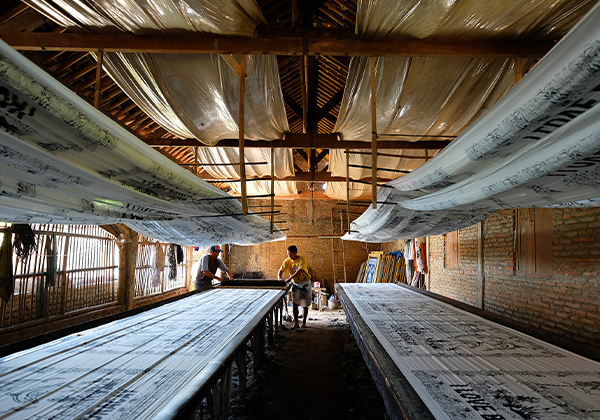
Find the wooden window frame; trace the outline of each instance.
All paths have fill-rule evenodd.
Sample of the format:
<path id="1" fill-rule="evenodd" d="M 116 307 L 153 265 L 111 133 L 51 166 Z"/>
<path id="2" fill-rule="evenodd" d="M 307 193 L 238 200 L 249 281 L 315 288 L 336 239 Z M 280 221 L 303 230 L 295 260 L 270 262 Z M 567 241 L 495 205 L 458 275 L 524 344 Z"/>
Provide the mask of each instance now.
<path id="1" fill-rule="evenodd" d="M 524 275 L 546 277 L 551 277 L 553 272 L 552 237 L 552 220 L 551 209 L 541 208 L 515 209 L 515 253 L 516 273 Z"/>
<path id="2" fill-rule="evenodd" d="M 445 268 L 450 269 L 460 269 L 460 239 L 459 231 L 453 231 L 445 234 L 445 255 L 444 262 Z"/>

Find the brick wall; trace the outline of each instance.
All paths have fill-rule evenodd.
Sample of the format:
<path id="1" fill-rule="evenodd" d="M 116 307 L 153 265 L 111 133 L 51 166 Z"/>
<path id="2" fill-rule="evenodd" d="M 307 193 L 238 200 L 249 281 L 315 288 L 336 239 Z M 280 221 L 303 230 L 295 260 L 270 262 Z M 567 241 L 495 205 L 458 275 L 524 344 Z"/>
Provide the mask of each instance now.
<path id="1" fill-rule="evenodd" d="M 338 210 L 342 210 L 342 206 L 336 206 L 334 200 L 305 200 L 276 200 L 276 205 L 282 205 L 278 209 L 282 214 L 275 217 L 275 220 L 284 220 L 288 223 L 277 225 L 283 229 L 290 229 L 284 233 L 289 237 L 284 241 L 274 242 L 253 246 L 246 246 L 230 245 L 230 253 L 227 257 L 230 262 L 229 266 L 233 273 L 252 272 L 262 272 L 267 279 L 275 279 L 282 262 L 287 257 L 286 250 L 288 245 L 297 245 L 298 253 L 306 257 L 309 268 L 314 274 L 314 280 L 321 281 L 325 279 L 325 283 L 329 291 L 333 291 L 332 238 L 318 238 L 319 235 L 325 235 L 340 234 Z M 379 245 L 368 245 L 358 242 L 344 241 L 347 279 L 350 283 L 355 281 L 361 263 L 367 260 L 369 252 L 373 249 L 379 249 Z M 268 201 L 252 200 L 251 205 L 267 205 Z M 332 210 L 336 221 L 332 226 Z"/>
<path id="2" fill-rule="evenodd" d="M 529 325 L 563 341 L 571 341 L 576 344 L 600 346 L 600 208 L 587 209 L 556 209 L 552 211 L 552 245 L 553 262 L 551 275 L 523 275 L 516 270 L 515 247 L 515 225 L 514 210 L 498 211 L 483 222 L 485 292 L 484 297 L 484 309 Z M 444 268 L 444 236 L 430 237 L 430 270 L 431 291 L 471 305 L 475 305 L 477 289 L 477 226 L 459 231 L 460 269 L 453 270 Z"/>
<path id="3" fill-rule="evenodd" d="M 429 263 L 430 279 L 430 290 L 434 292 L 471 305 L 475 305 L 476 301 L 477 283 L 476 272 L 477 274 L 477 230 L 476 225 L 459 231 L 459 268 L 456 269 L 446 268 L 445 263 L 445 236 L 438 236 L 430 238 L 430 242 L 431 254 Z"/>

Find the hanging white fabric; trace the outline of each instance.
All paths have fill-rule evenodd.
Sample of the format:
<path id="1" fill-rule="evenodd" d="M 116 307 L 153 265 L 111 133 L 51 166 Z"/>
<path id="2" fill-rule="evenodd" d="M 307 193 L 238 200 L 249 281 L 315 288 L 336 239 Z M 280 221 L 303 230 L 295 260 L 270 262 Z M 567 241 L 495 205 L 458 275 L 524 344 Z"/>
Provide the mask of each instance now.
<path id="1" fill-rule="evenodd" d="M 396 203 L 376 210 L 369 209 L 353 225 L 352 230 L 360 233 L 349 234 L 345 238 L 380 242 L 393 239 L 439 234 L 459 229 L 482 220 L 497 209 L 525 207 L 562 207 L 595 206 L 600 204 L 600 97 L 600 29 L 597 24 L 600 19 L 599 4 L 504 97 L 488 112 L 433 159 L 412 173 L 388 183 L 397 189 L 382 193 L 384 200 Z"/>
<path id="2" fill-rule="evenodd" d="M 345 182 L 327 182 L 324 194 L 329 197 L 340 200 L 347 200 L 347 188 Z M 372 192 L 372 186 L 370 185 L 352 182 L 350 182 L 349 197 L 351 200 L 356 199 L 362 197 L 370 197 Z"/>
<path id="3" fill-rule="evenodd" d="M 239 77 L 220 55 L 104 53 L 103 68 L 126 94 L 150 117 L 168 131 L 182 138 L 195 138 L 210 146 L 223 139 L 238 139 Z M 75 0 L 62 0 L 59 11 L 47 0 L 30 0 L 30 5 L 72 32 L 113 33 L 128 32 L 138 35 L 201 33 L 252 36 L 257 25 L 266 23 L 254 1 L 224 1 L 217 4 L 206 0 L 199 0 L 183 5 L 173 1 L 165 1 L 151 4 L 137 0 L 129 0 L 117 6 L 111 1 L 96 1 L 93 7 Z M 276 57 L 264 55 L 251 56 L 247 57 L 245 100 L 245 138 L 251 140 L 263 140 L 282 139 L 289 130 L 280 83 Z M 275 162 L 279 178 L 294 175 L 291 150 L 278 152 Z M 238 162 L 226 159 L 218 163 Z M 295 182 L 286 188 L 295 190 Z M 202 160 L 201 163 L 216 163 Z M 248 178 L 254 177 L 250 172 Z"/>
<path id="4" fill-rule="evenodd" d="M 281 232 L 269 233 L 270 225 L 265 219 L 253 215 L 242 216 L 241 203 L 180 167 L 142 142 L 4 43 L 0 41 L 0 92 L 4 99 L 0 108 L 0 174 L 2 193 L 0 197 L 0 212 L 4 221 L 30 223 L 98 224 L 124 223 L 140 233 L 167 243 L 190 245 L 207 245 L 217 243 L 253 244 L 286 238 Z"/>
<path id="5" fill-rule="evenodd" d="M 260 148 L 245 148 L 246 175 L 247 181 L 246 186 L 248 196 L 270 194 L 270 181 L 255 181 L 251 178 L 262 178 L 271 176 L 271 150 Z M 233 148 L 198 148 L 198 160 L 204 163 L 219 165 L 208 165 L 204 166 L 205 171 L 216 179 L 229 179 L 240 180 L 239 165 L 220 165 L 224 162 L 239 163 L 239 149 Z M 276 148 L 274 155 L 274 173 L 276 178 L 283 178 L 294 175 L 293 156 L 290 149 Z M 292 181 L 275 181 L 275 192 L 277 196 L 297 196 L 296 182 Z M 229 182 L 232 191 L 237 195 L 241 194 L 240 182 Z"/>

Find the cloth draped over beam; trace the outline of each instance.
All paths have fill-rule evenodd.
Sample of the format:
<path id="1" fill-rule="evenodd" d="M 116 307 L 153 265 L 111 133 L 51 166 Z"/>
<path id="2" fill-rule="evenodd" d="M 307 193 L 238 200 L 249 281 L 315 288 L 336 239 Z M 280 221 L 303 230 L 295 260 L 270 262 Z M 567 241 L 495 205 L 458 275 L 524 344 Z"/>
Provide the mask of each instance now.
<path id="1" fill-rule="evenodd" d="M 600 3 L 590 11 L 521 81 L 449 146 L 420 168 L 388 184 L 396 189 L 382 194 L 381 200 L 394 203 L 375 210 L 370 208 L 352 224 L 351 230 L 358 232 L 345 235 L 346 239 L 383 242 L 395 239 L 439 234 L 455 230 L 480 221 L 498 209 L 538 207 L 575 207 L 600 205 L 600 30 L 597 23 L 600 19 Z"/>
<path id="2" fill-rule="evenodd" d="M 271 150 L 262 148 L 245 148 L 245 155 L 247 162 L 255 162 L 246 165 L 246 175 L 247 179 L 270 177 L 271 173 Z M 206 163 L 239 162 L 239 150 L 234 148 L 198 148 L 199 160 Z M 274 174 L 276 178 L 284 178 L 294 174 L 293 156 L 291 150 L 287 149 L 276 148 L 274 152 L 274 159 L 276 163 L 274 167 Z M 239 179 L 239 166 L 222 166 L 205 166 L 205 171 L 216 179 Z M 248 196 L 271 193 L 270 181 L 253 181 L 245 183 Z M 292 181 L 275 181 L 274 185 L 275 194 L 279 196 L 293 196 L 297 195 L 296 183 Z M 233 194 L 241 195 L 240 184 L 235 182 L 229 183 Z"/>
<path id="3" fill-rule="evenodd" d="M 280 231 L 271 234 L 268 221 L 256 215 L 241 216 L 241 203 L 222 191 L 203 181 L 151 148 L 83 100 L 3 42 L 0 42 L 0 187 L 0 212 L 4 221 L 22 223 L 94 224 L 124 223 L 142 234 L 165 242 L 186 245 L 207 245 L 219 243 L 256 244 L 286 238 Z"/>
<path id="4" fill-rule="evenodd" d="M 219 54 L 166 54 L 104 53 L 103 68 L 127 95 L 147 114 L 169 132 L 182 138 L 195 138 L 205 144 L 213 145 L 220 140 L 238 138 L 239 77 Z M 129 0 L 117 8 L 112 1 L 96 1 L 93 8 L 74 0 L 62 2 L 61 10 L 54 8 L 51 1 L 44 0 L 26 0 L 26 2 L 51 19 L 73 32 L 116 33 L 126 32 L 141 35 L 167 34 L 171 35 L 195 32 L 234 35 L 252 36 L 257 25 L 266 23 L 254 1 L 222 1 L 218 5 L 206 0 L 200 0 L 184 7 L 171 0 L 151 4 L 135 0 Z M 245 94 L 245 138 L 249 140 L 263 140 L 282 139 L 289 129 L 279 77 L 276 56 L 250 55 L 247 58 Z M 294 175 L 291 150 L 280 150 L 275 155 L 275 168 L 279 178 Z M 200 163 L 238 163 L 237 151 L 220 155 L 223 160 L 215 160 L 215 154 Z M 278 189 L 290 196 L 297 194 L 295 182 L 280 181 Z M 248 187 L 248 195 L 269 194 L 271 190 L 260 183 Z M 240 166 L 230 166 L 229 178 L 240 179 Z M 205 170 L 212 174 L 214 166 L 204 166 Z M 252 170 L 247 171 L 246 178 L 255 176 Z M 253 162 L 247 153 L 246 163 Z M 232 189 L 240 190 L 233 182 Z M 269 175 L 270 166 L 264 165 Z"/>
<path id="5" fill-rule="evenodd" d="M 193 295 L 177 301 L 24 351 L 0 359 L 0 417 L 4 419 L 79 419 L 83 418 L 108 419 L 176 419 L 201 389 L 207 390 L 207 382 L 225 366 L 229 364 L 232 356 L 239 348 L 243 348 L 254 330 L 285 293 L 281 290 L 235 289 L 217 289 Z"/>
<path id="6" fill-rule="evenodd" d="M 379 57 L 375 67 L 378 138 L 382 140 L 450 140 L 460 134 L 499 100 L 513 85 L 513 60 L 495 58 L 434 57 Z M 496 2 L 492 5 L 482 0 L 467 0 L 449 5 L 414 0 L 401 2 L 387 0 L 375 2 L 360 2 L 357 10 L 356 31 L 359 37 L 369 39 L 402 37 L 420 39 L 516 41 L 524 39 L 552 40 L 563 36 L 577 19 L 581 18 L 594 2 L 583 2 L 574 13 L 569 1 L 536 0 L 531 2 L 516 0 Z M 347 140 L 361 140 L 366 142 L 364 152 L 370 152 L 371 131 L 371 71 L 368 58 L 355 57 L 351 60 L 348 77 L 338 119 L 334 130 Z M 426 160 L 385 157 L 377 158 L 377 167 L 402 171 L 412 171 L 424 164 Z M 332 150 L 330 154 L 330 169 L 333 176 L 346 176 L 346 156 L 343 150 Z M 436 151 L 408 150 L 385 150 L 386 154 L 422 156 L 433 156 Z M 369 167 L 373 164 L 370 154 L 351 154 L 349 163 Z M 350 179 L 371 178 L 371 169 L 350 167 Z M 384 178 L 397 178 L 402 173 L 380 170 L 378 176 Z M 523 60 L 524 69 L 532 65 L 532 60 Z M 343 196 L 335 195 L 336 199 L 345 199 L 345 192 Z M 528 13 L 522 12 L 525 6 Z"/>

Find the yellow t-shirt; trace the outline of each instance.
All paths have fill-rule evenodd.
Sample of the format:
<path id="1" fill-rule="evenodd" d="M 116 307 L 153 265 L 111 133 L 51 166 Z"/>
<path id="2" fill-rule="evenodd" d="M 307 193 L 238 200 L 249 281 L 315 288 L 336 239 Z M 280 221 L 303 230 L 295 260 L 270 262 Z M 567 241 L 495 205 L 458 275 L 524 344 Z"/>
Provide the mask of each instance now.
<path id="1" fill-rule="evenodd" d="M 299 275 L 291 280 L 294 282 L 299 284 L 311 279 L 310 275 L 308 273 L 307 264 L 304 256 L 297 256 L 295 260 L 293 260 L 289 257 L 285 259 L 281 266 L 280 271 L 284 273 L 289 272 L 291 276 L 296 273 L 298 270 L 302 270 L 302 274 Z"/>

